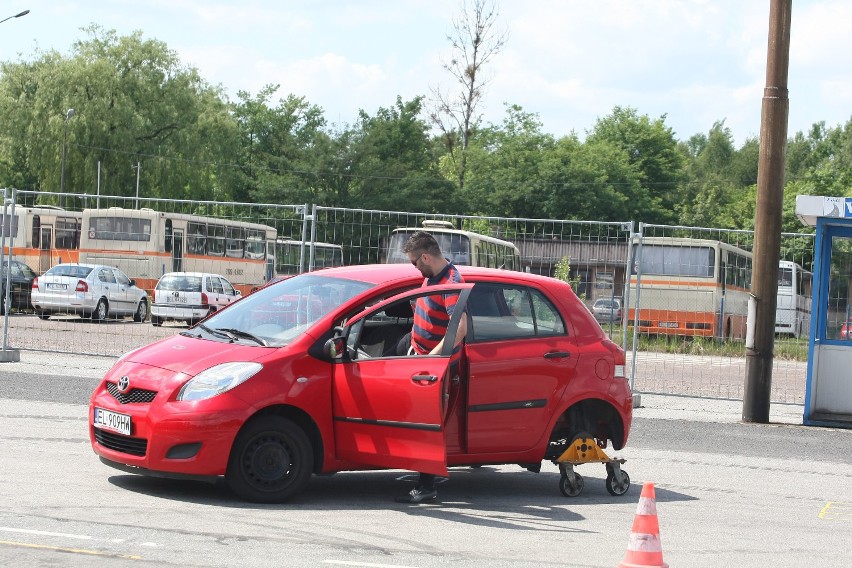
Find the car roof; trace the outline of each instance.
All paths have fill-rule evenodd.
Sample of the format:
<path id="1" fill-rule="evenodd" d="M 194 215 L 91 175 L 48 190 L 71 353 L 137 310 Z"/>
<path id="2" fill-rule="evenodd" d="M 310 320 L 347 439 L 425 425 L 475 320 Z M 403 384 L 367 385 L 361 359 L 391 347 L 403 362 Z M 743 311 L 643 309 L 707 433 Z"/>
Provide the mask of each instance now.
<path id="1" fill-rule="evenodd" d="M 224 278 L 226 277 L 216 273 L 191 272 L 171 272 L 163 274 L 162 278 L 168 276 L 197 276 L 201 277 L 206 276 L 214 276 Z"/>
<path id="2" fill-rule="evenodd" d="M 326 268 L 309 274 L 333 277 L 339 277 L 376 284 L 380 284 L 396 280 L 408 280 L 414 277 L 423 278 L 418 269 L 407 263 L 392 264 L 354 265 Z M 524 272 L 510 270 L 464 266 L 457 266 L 464 279 L 483 280 L 495 279 L 534 282 L 542 284 L 553 283 L 555 279 L 545 276 Z"/>

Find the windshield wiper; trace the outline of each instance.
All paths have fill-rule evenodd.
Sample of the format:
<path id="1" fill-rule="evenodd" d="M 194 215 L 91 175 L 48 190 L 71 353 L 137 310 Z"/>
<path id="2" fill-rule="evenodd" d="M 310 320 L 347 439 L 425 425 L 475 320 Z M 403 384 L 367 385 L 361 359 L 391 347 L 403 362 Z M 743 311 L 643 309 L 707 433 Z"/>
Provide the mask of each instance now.
<path id="1" fill-rule="evenodd" d="M 265 340 L 257 336 L 239 329 L 233 328 L 217 328 L 212 330 L 214 333 L 217 332 L 228 335 L 232 339 L 236 340 L 238 338 L 248 339 L 257 343 L 262 346 L 268 346 L 268 342 Z"/>

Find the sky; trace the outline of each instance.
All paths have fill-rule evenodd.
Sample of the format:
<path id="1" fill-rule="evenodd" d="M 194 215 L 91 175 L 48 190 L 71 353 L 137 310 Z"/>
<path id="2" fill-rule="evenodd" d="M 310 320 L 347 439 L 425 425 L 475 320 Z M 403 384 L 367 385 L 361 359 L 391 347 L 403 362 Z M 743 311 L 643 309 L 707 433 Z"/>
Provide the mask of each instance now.
<path id="1" fill-rule="evenodd" d="M 292 93 L 323 109 L 329 125 L 352 125 L 361 109 L 373 116 L 379 108 L 393 107 L 398 96 L 406 101 L 438 91 L 454 93 L 458 84 L 441 66 L 452 54 L 447 37 L 462 10 L 464 0 L 145 0 L 74 1 L 70 0 L 12 0 L 2 2 L 1 19 L 29 8 L 30 14 L 0 23 L 0 61 L 28 61 L 51 49 L 70 56 L 73 42 L 88 38 L 81 28 L 95 24 L 124 36 L 140 30 L 144 38 L 160 40 L 178 54 L 183 65 L 195 67 L 207 82 L 221 86 L 232 101 L 240 90 L 255 95 L 267 84 L 281 85 L 272 104 Z M 676 139 L 685 140 L 695 134 L 707 133 L 716 121 L 724 121 L 738 145 L 759 134 L 763 91 L 765 86 L 770 0 L 501 0 L 499 6 L 499 26 L 509 34 L 505 46 L 483 70 L 488 79 L 479 111 L 485 123 L 501 124 L 509 103 L 538 116 L 543 131 L 559 137 L 573 133 L 581 138 L 616 106 L 631 107 L 653 119 L 664 116 Z M 794 0 L 791 27 L 788 135 L 807 131 L 820 120 L 830 127 L 841 126 L 852 118 L 852 43 L 848 35 L 852 4 L 849 0 Z"/>

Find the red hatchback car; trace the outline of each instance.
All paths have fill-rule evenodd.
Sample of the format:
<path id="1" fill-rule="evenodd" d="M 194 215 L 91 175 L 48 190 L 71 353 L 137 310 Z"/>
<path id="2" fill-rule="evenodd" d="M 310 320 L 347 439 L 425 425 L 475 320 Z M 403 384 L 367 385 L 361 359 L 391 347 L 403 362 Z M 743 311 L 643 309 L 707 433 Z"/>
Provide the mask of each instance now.
<path id="1" fill-rule="evenodd" d="M 422 288 L 423 277 L 410 265 L 396 264 L 332 268 L 291 278 L 259 290 L 190 329 L 124 355 L 112 366 L 91 397 L 89 416 L 91 445 L 104 463 L 124 471 L 152 476 L 214 480 L 222 476 L 236 495 L 254 502 L 282 502 L 301 492 L 313 474 L 389 467 L 448 476 L 447 467 L 514 463 L 535 471 L 543 460 L 555 460 L 580 433 L 620 450 L 627 441 L 632 419 L 632 394 L 625 376 L 625 351 L 610 341 L 567 283 L 551 278 L 505 270 L 460 267 L 466 283 Z M 449 352 L 431 356 L 408 355 L 406 338 L 413 321 L 411 304 L 419 295 L 457 294 L 465 310 L 456 310 L 448 329 L 455 330 L 461 317 L 469 318 L 459 377 L 448 377 Z M 451 350 L 453 330 L 445 343 Z"/>

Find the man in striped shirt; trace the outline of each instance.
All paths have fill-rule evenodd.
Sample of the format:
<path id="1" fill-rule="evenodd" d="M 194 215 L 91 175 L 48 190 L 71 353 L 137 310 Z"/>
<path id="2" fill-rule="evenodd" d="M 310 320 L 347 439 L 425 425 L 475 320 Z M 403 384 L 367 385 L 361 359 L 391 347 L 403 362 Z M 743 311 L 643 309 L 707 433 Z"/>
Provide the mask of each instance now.
<path id="1" fill-rule="evenodd" d="M 411 336 L 411 347 L 415 353 L 422 355 L 431 354 L 438 354 L 442 351 L 449 321 L 455 309 L 458 296 L 454 294 L 437 294 L 418 298 L 415 305 L 413 326 Z M 425 278 L 423 287 L 464 282 L 463 278 L 452 262 L 443 256 L 439 245 L 432 235 L 422 230 L 413 234 L 403 247 L 403 251 L 411 262 Z M 408 493 L 396 499 L 398 502 L 417 503 L 436 500 L 437 494 L 434 474 L 421 473 L 417 486 Z M 467 329 L 466 318 L 462 317 L 456 335 L 450 361 L 448 380 L 457 375 L 462 345 Z"/>

